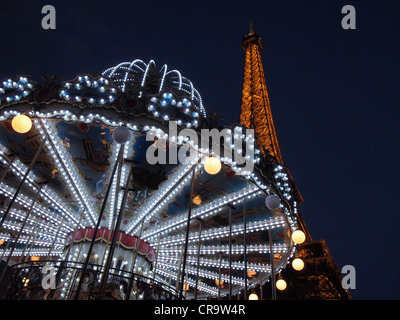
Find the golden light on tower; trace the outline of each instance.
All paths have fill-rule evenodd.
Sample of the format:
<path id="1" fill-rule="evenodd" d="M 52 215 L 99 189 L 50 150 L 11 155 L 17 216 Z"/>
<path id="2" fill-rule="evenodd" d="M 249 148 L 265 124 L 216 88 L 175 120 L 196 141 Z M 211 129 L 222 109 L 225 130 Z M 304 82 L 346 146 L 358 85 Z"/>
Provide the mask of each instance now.
<path id="1" fill-rule="evenodd" d="M 212 175 L 216 174 L 220 171 L 222 166 L 220 161 L 218 158 L 214 157 L 211 157 L 207 158 L 204 164 L 204 168 L 207 173 Z"/>
<path id="2" fill-rule="evenodd" d="M 32 127 L 32 121 L 28 116 L 24 115 L 18 115 L 14 117 L 11 123 L 12 127 L 16 132 L 21 133 L 25 133 L 29 131 Z"/>

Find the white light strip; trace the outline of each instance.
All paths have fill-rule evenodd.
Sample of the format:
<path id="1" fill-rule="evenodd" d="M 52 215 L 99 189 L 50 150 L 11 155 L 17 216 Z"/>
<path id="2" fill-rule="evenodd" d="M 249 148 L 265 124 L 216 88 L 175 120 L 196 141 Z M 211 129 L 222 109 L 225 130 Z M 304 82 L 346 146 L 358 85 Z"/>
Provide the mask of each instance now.
<path id="1" fill-rule="evenodd" d="M 145 219 L 145 224 L 148 221 L 165 207 L 169 203 L 173 200 L 173 196 L 180 192 L 184 187 L 188 185 L 192 177 L 191 173 L 193 167 L 198 161 L 202 155 L 197 153 L 197 157 L 187 164 L 185 165 L 181 165 L 177 170 L 168 180 L 163 182 L 159 187 L 152 195 L 146 203 L 140 208 L 140 212 L 137 218 L 131 222 L 127 228 L 126 234 L 135 234 L 140 227 L 140 223 L 144 217 Z"/>
<path id="2" fill-rule="evenodd" d="M 76 223 L 79 221 L 72 213 L 73 211 L 65 207 L 60 198 L 57 196 L 55 191 L 47 185 L 43 186 L 39 196 L 45 199 L 49 204 L 53 205 L 63 213 L 63 216 L 66 216 Z M 22 177 L 25 173 L 27 169 L 25 165 L 21 163 L 19 159 L 15 159 L 9 169 L 17 176 Z M 37 192 L 38 188 L 36 185 L 35 181 L 37 178 L 32 172 L 29 174 L 25 183 L 31 187 L 33 191 Z M 0 145 L 0 159 L 4 164 L 8 164 L 10 160 L 8 158 L 5 154 L 4 150 L 4 146 Z M 67 219 L 66 221 L 69 225 L 72 222 Z M 83 227 L 83 224 L 80 225 Z M 51 215 L 50 213 L 47 214 Z"/>
<path id="3" fill-rule="evenodd" d="M 61 222 L 63 220 L 53 215 L 49 215 L 47 210 L 42 207 L 39 203 L 36 203 L 33 208 L 33 212 L 37 214 L 44 215 L 53 223 L 58 226 Z M 30 208 L 31 204 L 31 199 L 21 194 L 19 194 L 16 199 L 15 201 L 20 205 L 21 205 L 26 208 Z M 0 194 L 3 194 L 11 198 L 14 194 L 13 190 L 10 190 L 9 186 L 5 186 L 2 182 L 0 185 Z M 64 228 L 68 230 L 65 232 L 67 232 L 74 229 L 72 227 L 68 225 L 64 225 Z M 13 213 L 15 215 L 16 215 L 18 211 L 14 210 L 12 214 L 10 213 L 11 217 Z M 26 213 L 21 213 L 22 217 L 21 218 L 26 216 Z"/>
<path id="4" fill-rule="evenodd" d="M 221 252 L 228 254 L 229 252 L 229 246 L 228 245 L 224 246 L 200 246 L 200 254 L 215 254 Z M 262 244 L 258 245 L 250 244 L 246 246 L 246 252 L 251 253 L 249 252 L 270 253 L 270 247 L 268 243 L 266 244 Z M 160 247 L 159 250 L 160 253 L 170 253 L 177 254 L 181 252 L 181 248 L 178 246 L 174 247 Z M 286 245 L 280 244 L 273 244 L 273 253 L 280 253 L 285 252 L 290 248 Z M 231 250 L 232 254 L 242 254 L 244 251 L 244 245 L 232 245 Z M 188 246 L 188 254 L 192 254 L 197 255 L 198 250 L 198 246 Z"/>
<path id="5" fill-rule="evenodd" d="M 200 269 L 199 272 L 199 277 L 203 277 L 214 280 L 218 280 L 220 275 L 216 272 L 205 270 Z M 174 270 L 174 271 L 178 269 L 178 264 L 176 263 L 160 262 L 159 265 L 166 269 L 167 268 Z M 240 285 L 244 285 L 244 278 L 235 276 L 232 275 L 232 284 Z M 189 266 L 186 266 L 186 269 L 189 274 L 196 275 L 197 273 L 197 268 Z M 221 279 L 225 282 L 229 281 L 229 275 L 225 274 L 221 274 Z"/>
<path id="6" fill-rule="evenodd" d="M 71 157 L 64 148 L 62 148 L 60 143 L 57 138 L 56 130 L 51 128 L 50 123 L 44 119 L 42 119 L 43 127 L 42 127 L 37 119 L 34 120 L 36 126 L 41 134 L 45 137 L 47 135 L 49 139 L 45 142 L 47 146 L 51 152 L 55 152 L 56 156 L 53 158 L 60 172 L 70 187 L 76 198 L 81 200 L 82 204 L 86 209 L 90 216 L 93 224 L 92 227 L 94 227 L 95 222 L 97 218 L 94 211 L 93 204 L 88 200 L 91 198 L 90 194 L 85 186 L 83 179 L 78 173 L 76 167 L 72 163 Z M 52 142 L 52 144 L 50 144 L 49 140 Z M 53 149 L 51 145 L 55 146 Z"/>
<path id="7" fill-rule="evenodd" d="M 229 260 L 225 260 L 211 259 L 199 258 L 199 265 L 206 267 L 212 267 L 219 268 L 220 265 L 221 268 L 228 269 L 230 268 Z M 261 263 L 256 264 L 247 262 L 247 270 L 252 270 L 260 272 L 270 272 L 271 268 L 270 264 L 259 264 Z M 177 263 L 179 257 L 159 256 L 160 261 L 168 263 Z M 231 263 L 232 269 L 240 270 L 244 270 L 244 261 L 232 261 Z M 193 267 L 197 267 L 197 258 L 193 258 L 187 257 L 187 263 L 192 263 Z"/>
<path id="8" fill-rule="evenodd" d="M 204 205 L 192 210 L 191 217 L 192 219 L 197 218 L 204 219 L 209 216 L 214 215 L 221 211 L 226 210 L 226 205 L 240 203 L 244 198 L 249 199 L 258 195 L 261 193 L 257 187 L 248 187 L 241 191 L 229 194 L 215 200 L 211 203 Z M 166 221 L 163 226 L 148 231 L 143 235 L 143 239 L 151 238 L 149 240 L 149 242 L 156 241 L 154 238 L 160 233 L 163 235 L 181 227 L 185 226 L 187 222 L 187 211 L 181 213 L 175 217 L 170 219 L 168 222 Z"/>
<path id="9" fill-rule="evenodd" d="M 267 220 L 249 223 L 247 225 L 247 233 L 260 231 L 277 228 L 278 227 L 284 227 L 286 223 L 285 219 L 281 217 L 277 217 Z M 201 241 L 212 239 L 216 239 L 228 237 L 230 232 L 229 227 L 212 228 L 207 230 L 202 231 Z M 160 241 L 160 245 L 167 245 L 182 244 L 185 240 L 185 235 L 178 235 L 176 236 L 170 236 Z M 238 225 L 232 225 L 232 235 L 238 235 L 244 233 L 244 227 L 242 223 Z M 193 232 L 189 235 L 188 242 L 197 242 L 199 237 L 199 232 Z"/>

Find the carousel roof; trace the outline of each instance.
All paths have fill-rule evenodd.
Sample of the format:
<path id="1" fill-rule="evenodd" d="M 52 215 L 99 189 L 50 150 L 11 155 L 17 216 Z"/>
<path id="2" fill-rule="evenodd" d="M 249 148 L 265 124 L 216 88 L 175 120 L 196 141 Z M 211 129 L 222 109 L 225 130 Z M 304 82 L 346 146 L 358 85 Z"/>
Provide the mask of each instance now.
<path id="1" fill-rule="evenodd" d="M 199 94 L 190 81 L 175 70 L 169 71 L 164 65 L 158 73 L 152 60 L 147 65 L 140 59 L 105 70 L 101 75 L 81 75 L 70 81 L 61 82 L 56 76 L 45 77 L 42 84 L 35 83 L 29 76 L 18 76 L 5 81 L 0 86 L 0 149 L 1 175 L 0 194 L 2 207 L 0 217 L 4 215 L 39 147 L 44 145 L 0 229 L 3 250 L 20 228 L 36 194 L 40 190 L 39 198 L 33 205 L 33 211 L 20 237 L 14 256 L 21 257 L 37 223 L 39 231 L 35 237 L 31 255 L 47 256 L 55 238 L 55 244 L 51 257 L 61 257 L 68 236 L 75 230 L 95 227 L 104 202 L 106 206 L 101 219 L 101 229 L 112 229 L 126 186 L 128 193 L 120 230 L 128 236 L 138 236 L 142 228 L 142 239 L 155 248 L 157 263 L 157 279 L 163 281 L 169 277 L 176 278 L 179 260 L 185 240 L 188 210 L 191 214 L 187 261 L 188 281 L 191 288 L 196 274 L 198 243 L 200 238 L 200 278 L 199 289 L 208 294 L 217 294 L 218 274 L 221 267 L 223 283 L 228 283 L 228 268 L 233 269 L 233 283 L 241 287 L 244 282 L 244 236 L 246 232 L 247 274 L 250 283 L 256 283 L 271 273 L 271 259 L 278 271 L 285 267 L 295 250 L 291 235 L 297 226 L 296 207 L 288 177 L 282 165 L 262 159 L 254 141 L 245 135 L 241 126 L 233 125 L 227 129 L 232 135 L 237 134 L 255 150 L 254 171 L 247 171 L 226 157 L 220 157 L 222 168 L 219 173 L 213 175 L 206 172 L 203 165 L 210 153 L 191 140 L 162 133 L 168 131 L 168 121 L 176 121 L 179 129 L 195 129 L 198 135 L 203 128 L 211 128 L 213 123 L 203 105 Z M 150 132 L 158 138 L 165 138 L 163 148 L 168 154 L 173 146 L 191 151 L 196 149 L 196 156 L 186 163 L 149 163 L 145 155 L 149 147 L 160 141 L 147 139 Z M 32 129 L 25 133 L 16 133 L 10 123 L 17 114 L 27 114 L 33 121 Z M 124 144 L 116 143 L 112 132 L 119 126 L 126 126 L 131 132 L 129 140 Z M 280 207 L 273 211 L 266 206 L 265 199 L 270 193 L 280 196 Z M 113 169 L 122 148 L 123 161 L 113 177 Z M 230 153 L 243 155 L 242 151 L 230 144 Z M 231 237 L 231 261 L 229 261 L 229 237 Z M 108 199 L 104 199 L 108 186 L 111 191 Z M 246 215 L 246 231 L 244 227 L 244 211 Z M 194 175 L 193 193 L 190 186 Z M 273 244 L 271 254 L 270 239 Z"/>

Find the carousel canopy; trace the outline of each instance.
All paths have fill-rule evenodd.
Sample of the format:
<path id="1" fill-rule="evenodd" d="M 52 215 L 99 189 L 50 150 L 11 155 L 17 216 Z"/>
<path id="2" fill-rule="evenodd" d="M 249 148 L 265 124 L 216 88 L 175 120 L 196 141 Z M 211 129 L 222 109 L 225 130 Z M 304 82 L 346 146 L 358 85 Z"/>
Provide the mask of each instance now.
<path id="1" fill-rule="evenodd" d="M 32 244 L 30 255 L 61 258 L 68 238 L 74 230 L 93 228 L 100 217 L 102 230 L 113 230 L 119 211 L 123 215 L 119 230 L 128 236 L 139 236 L 154 249 L 157 268 L 152 269 L 159 281 L 176 281 L 186 239 L 188 242 L 186 257 L 187 282 L 192 289 L 198 271 L 200 279 L 198 289 L 207 294 L 216 295 L 220 289 L 227 291 L 229 269 L 234 286 L 243 286 L 245 275 L 251 285 L 269 276 L 272 261 L 277 272 L 286 266 L 295 249 L 291 234 L 297 228 L 296 206 L 287 174 L 281 164 L 261 158 L 255 140 L 243 133 L 246 128 L 236 125 L 224 129 L 250 148 L 237 148 L 231 143 L 223 144 L 231 156 L 214 154 L 222 162 L 221 171 L 210 175 L 204 168 L 204 162 L 210 157 L 210 150 L 184 135 L 171 134 L 171 121 L 177 124 L 176 133 L 191 128 L 200 138 L 202 130 L 217 128 L 214 121 L 206 111 L 199 94 L 192 82 L 175 70 L 169 71 L 165 65 L 158 72 L 154 61 L 133 60 L 108 69 L 99 75 L 81 75 L 72 80 L 63 82 L 56 76 L 45 76 L 42 84 L 35 82 L 28 76 L 18 76 L 5 80 L 0 86 L 0 152 L 1 248 L 7 253 L 7 244 L 21 229 L 24 220 L 32 205 L 32 213 L 23 229 L 13 254 L 18 259 L 27 254 L 27 243 Z M 148 160 L 148 153 L 152 147 L 165 152 L 167 160 L 174 153 L 184 148 L 185 155 L 191 155 L 186 163 L 179 161 L 152 164 Z M 19 114 L 26 114 L 32 121 L 32 127 L 25 133 L 15 132 L 12 121 Z M 252 170 L 243 169 L 234 156 L 246 157 L 245 150 L 253 150 Z M 118 143 L 114 133 L 118 127 L 126 127 L 130 133 L 125 144 Z M 267 195 L 278 195 L 278 207 L 271 207 L 266 201 Z M 186 238 L 188 211 L 190 215 L 189 232 Z M 246 249 L 246 275 L 244 261 L 245 245 Z M 122 200 L 126 189 L 128 198 Z"/>

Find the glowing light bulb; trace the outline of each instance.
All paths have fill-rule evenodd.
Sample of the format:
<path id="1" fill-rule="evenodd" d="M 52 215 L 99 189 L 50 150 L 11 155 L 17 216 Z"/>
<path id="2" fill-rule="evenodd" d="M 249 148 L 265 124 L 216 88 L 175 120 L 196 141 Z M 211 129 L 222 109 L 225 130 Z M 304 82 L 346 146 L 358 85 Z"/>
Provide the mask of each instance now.
<path id="1" fill-rule="evenodd" d="M 298 258 L 297 258 L 295 259 L 294 259 L 292 263 L 292 267 L 297 271 L 299 271 L 303 269 L 304 267 L 304 261 L 302 259 Z"/>
<path id="2" fill-rule="evenodd" d="M 305 240 L 306 238 L 304 232 L 300 230 L 295 230 L 297 231 L 294 231 L 292 235 L 292 239 L 295 243 L 300 244 L 302 244 Z"/>
<path id="3" fill-rule="evenodd" d="M 281 291 L 285 290 L 287 286 L 287 284 L 285 280 L 281 279 L 277 280 L 276 284 L 276 288 Z"/>
<path id="4" fill-rule="evenodd" d="M 249 295 L 248 299 L 251 300 L 258 300 L 258 298 L 257 294 L 253 293 Z"/>
<path id="5" fill-rule="evenodd" d="M 12 127 L 16 132 L 21 133 L 25 133 L 29 131 L 31 129 L 32 125 L 32 121 L 28 116 L 24 115 L 18 115 L 14 117 L 11 124 L 12 124 Z"/>
<path id="6" fill-rule="evenodd" d="M 205 171 L 209 174 L 217 174 L 221 169 L 221 164 L 220 160 L 215 157 L 210 157 L 205 161 L 204 166 Z"/>

